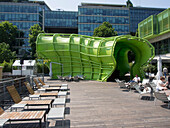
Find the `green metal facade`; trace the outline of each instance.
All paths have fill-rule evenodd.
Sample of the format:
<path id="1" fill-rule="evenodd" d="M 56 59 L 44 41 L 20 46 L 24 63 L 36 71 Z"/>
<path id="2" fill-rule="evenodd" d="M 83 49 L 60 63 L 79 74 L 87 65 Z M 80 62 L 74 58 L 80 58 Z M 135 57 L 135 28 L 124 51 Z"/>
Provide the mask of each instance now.
<path id="1" fill-rule="evenodd" d="M 150 39 L 163 34 L 169 32 L 170 32 L 170 8 L 166 9 L 166 10 L 162 12 L 157 15 L 152 15 L 138 24 L 138 33 L 140 38 L 143 38 Z"/>
<path id="2" fill-rule="evenodd" d="M 37 52 L 38 56 L 42 58 L 48 59 L 52 62 L 54 62 L 52 65 L 52 78 L 55 79 L 57 78 L 57 75 L 67 76 L 68 75 L 76 76 L 77 75 L 82 75 L 86 76 L 86 79 L 93 80 L 106 81 L 112 74 L 116 69 L 120 71 L 120 75 L 123 75 L 131 70 L 131 77 L 133 77 L 137 74 L 142 77 L 144 72 L 140 68 L 151 61 L 154 56 L 154 48 L 147 40 L 132 36 L 118 36 L 106 38 L 93 37 L 74 34 L 70 35 L 64 34 L 39 34 L 36 44 Z M 130 70 L 128 59 L 128 52 L 132 50 L 135 54 L 135 62 Z"/>

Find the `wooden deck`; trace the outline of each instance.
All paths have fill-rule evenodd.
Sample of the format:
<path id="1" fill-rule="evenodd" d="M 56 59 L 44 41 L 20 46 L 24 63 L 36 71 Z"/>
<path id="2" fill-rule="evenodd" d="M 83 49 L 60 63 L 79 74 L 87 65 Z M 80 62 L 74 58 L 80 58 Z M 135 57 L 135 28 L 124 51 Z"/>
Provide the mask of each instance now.
<path id="1" fill-rule="evenodd" d="M 166 128 L 170 127 L 170 109 L 167 108 L 167 105 L 157 100 L 157 104 L 155 107 L 153 99 L 149 100 L 147 96 L 142 97 L 142 101 L 138 99 L 139 94 L 133 91 L 129 92 L 123 89 L 119 89 L 118 85 L 116 83 L 110 82 L 83 81 L 77 82 L 65 82 L 48 80 L 48 83 L 54 84 L 67 83 L 70 89 L 66 105 L 65 128 Z M 16 122 L 11 123 L 12 128 L 39 128 L 39 122 L 28 122 L 24 124 L 20 124 Z M 61 128 L 61 121 L 50 121 L 49 123 L 50 127 L 55 128 Z M 43 126 L 45 127 L 45 123 Z"/>

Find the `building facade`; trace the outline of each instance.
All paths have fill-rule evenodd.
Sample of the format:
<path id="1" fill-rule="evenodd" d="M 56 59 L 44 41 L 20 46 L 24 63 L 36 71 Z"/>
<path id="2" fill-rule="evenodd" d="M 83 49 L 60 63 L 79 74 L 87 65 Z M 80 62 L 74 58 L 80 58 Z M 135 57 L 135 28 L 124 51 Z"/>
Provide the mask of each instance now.
<path id="1" fill-rule="evenodd" d="M 20 38 L 18 38 L 18 42 L 19 41 L 17 46 L 15 46 L 15 49 L 20 49 L 16 51 L 20 52 L 23 49 L 28 50 L 30 48 L 28 43 L 28 39 L 29 31 L 30 27 L 34 25 L 34 24 L 38 24 L 42 26 L 42 16 L 40 12 L 42 9 L 39 4 L 33 3 L 23 3 L 5 2 L 0 2 L 0 22 L 7 21 L 8 21 L 14 25 L 16 25 L 18 29 L 24 32 L 24 37 Z M 20 41 L 24 41 L 24 45 L 22 46 L 20 46 Z M 16 53 L 18 54 L 20 53 Z"/>
<path id="2" fill-rule="evenodd" d="M 107 21 L 112 24 L 113 28 L 118 32 L 118 35 L 123 35 L 132 34 L 132 35 L 136 32 L 137 28 L 137 24 L 144 19 L 152 14 L 157 14 L 165 9 L 154 8 L 132 7 L 126 7 L 126 5 L 119 5 L 101 4 L 87 3 L 83 3 L 78 7 L 78 11 L 69 11 L 59 10 L 53 11 L 47 6 L 45 2 L 41 0 L 34 2 L 34 0 L 28 0 L 30 1 L 19 2 L 21 3 L 11 2 L 0 2 L 0 22 L 7 21 L 11 22 L 18 27 L 18 29 L 24 32 L 24 38 L 19 38 L 19 40 L 24 40 L 25 44 L 21 47 L 19 43 L 15 47 L 20 51 L 24 50 L 28 51 L 30 48 L 28 41 L 29 31 L 30 27 L 35 24 L 39 24 L 43 29 L 47 33 L 67 33 L 71 34 L 72 33 L 84 35 L 92 36 L 94 29 L 100 25 L 105 21 Z"/>
<path id="3" fill-rule="evenodd" d="M 78 31 L 78 27 L 77 22 L 78 16 L 78 12 L 74 11 L 52 11 L 48 10 L 50 11 L 45 11 L 45 17 L 44 15 L 45 21 L 45 32 L 50 33 L 76 33 L 77 35 Z"/>
<path id="4" fill-rule="evenodd" d="M 155 54 L 157 55 L 170 53 L 170 8 L 169 8 L 160 13 L 156 15 L 152 15 L 138 24 L 139 37 L 144 38 L 150 41 L 155 48 Z"/>
<path id="5" fill-rule="evenodd" d="M 130 7 L 129 11 L 130 21 L 129 23 L 130 27 L 130 34 L 134 35 L 136 32 L 138 28 L 138 23 L 139 23 L 151 15 L 155 15 L 165 10 L 166 9 L 157 8 L 153 8 L 137 7 Z"/>
<path id="6" fill-rule="evenodd" d="M 78 32 L 79 34 L 92 36 L 93 34 L 94 29 L 100 25 L 104 22 L 107 21 L 112 24 L 112 25 L 118 33 L 118 35 L 125 35 L 129 34 L 129 8 L 126 8 L 126 5 L 112 5 L 102 4 L 98 4 L 82 3 L 81 6 L 78 7 Z"/>

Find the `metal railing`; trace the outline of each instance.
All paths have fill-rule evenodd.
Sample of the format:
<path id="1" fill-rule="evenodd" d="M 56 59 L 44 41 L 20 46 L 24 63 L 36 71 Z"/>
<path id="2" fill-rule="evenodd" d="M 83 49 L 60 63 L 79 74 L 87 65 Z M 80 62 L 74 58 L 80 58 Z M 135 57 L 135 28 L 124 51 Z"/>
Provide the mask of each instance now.
<path id="1" fill-rule="evenodd" d="M 0 104 L 3 108 L 4 107 L 6 103 L 4 102 L 7 101 L 11 101 L 12 99 L 8 92 L 6 88 L 8 86 L 14 85 L 20 95 L 22 96 L 26 95 L 28 91 L 27 91 L 25 86 L 24 83 L 26 81 L 31 82 L 30 79 L 30 78 L 28 75 L 27 77 L 23 77 L 12 79 L 8 79 L 10 80 L 6 79 L 1 81 L 0 84 Z"/>

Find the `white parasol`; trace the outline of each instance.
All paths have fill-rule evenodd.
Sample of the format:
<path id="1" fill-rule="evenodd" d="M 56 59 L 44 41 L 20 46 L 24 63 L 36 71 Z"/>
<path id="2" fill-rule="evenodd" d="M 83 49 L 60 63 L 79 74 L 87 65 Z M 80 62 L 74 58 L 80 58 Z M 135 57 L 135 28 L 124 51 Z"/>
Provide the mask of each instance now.
<path id="1" fill-rule="evenodd" d="M 160 77 L 163 76 L 162 71 L 162 60 L 160 56 L 159 56 L 157 60 L 157 69 L 158 71 L 156 75 L 156 79 L 159 80 L 160 80 Z"/>

